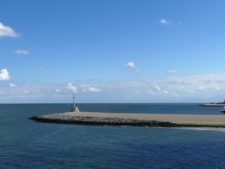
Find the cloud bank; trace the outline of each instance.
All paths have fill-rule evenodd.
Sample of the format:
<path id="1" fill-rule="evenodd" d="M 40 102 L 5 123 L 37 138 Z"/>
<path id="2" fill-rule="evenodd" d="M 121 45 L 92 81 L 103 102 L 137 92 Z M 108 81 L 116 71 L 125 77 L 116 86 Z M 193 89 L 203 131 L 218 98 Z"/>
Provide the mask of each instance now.
<path id="1" fill-rule="evenodd" d="M 49 102 L 70 102 L 72 93 L 76 93 L 79 102 L 149 102 L 198 102 L 219 101 L 224 100 L 225 92 L 225 74 L 181 75 L 175 75 L 177 74 L 159 79 L 118 81 L 114 81 L 76 82 L 75 85 L 73 83 L 63 84 L 17 84 L 16 87 L 10 87 L 4 83 L 0 83 L 0 94 L 1 92 L 0 102 Z"/>

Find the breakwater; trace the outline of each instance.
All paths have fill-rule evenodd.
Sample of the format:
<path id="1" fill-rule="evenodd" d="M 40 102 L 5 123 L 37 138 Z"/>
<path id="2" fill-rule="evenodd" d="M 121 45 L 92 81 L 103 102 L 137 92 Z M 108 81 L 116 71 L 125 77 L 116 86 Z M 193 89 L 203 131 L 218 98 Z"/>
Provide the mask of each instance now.
<path id="1" fill-rule="evenodd" d="M 68 124 L 87 125 L 101 125 L 120 126 L 139 126 L 158 127 L 177 127 L 172 123 L 168 122 L 164 122 L 152 120 L 142 120 L 134 119 L 116 118 L 109 118 L 91 117 L 85 117 L 77 116 L 73 117 L 61 116 L 59 117 L 54 115 L 54 116 L 49 117 L 49 116 L 45 117 L 41 116 L 38 117 L 38 116 L 31 117 L 31 119 L 35 121 L 49 123 Z"/>
<path id="2" fill-rule="evenodd" d="M 105 113 L 83 112 L 68 112 L 66 113 L 58 113 L 31 117 L 31 119 L 38 122 L 53 123 L 73 124 L 86 125 L 111 125 L 118 126 L 122 125 L 135 126 L 162 127 L 220 127 L 225 128 L 225 115 L 186 115 L 164 114 L 144 114 L 114 113 Z"/>

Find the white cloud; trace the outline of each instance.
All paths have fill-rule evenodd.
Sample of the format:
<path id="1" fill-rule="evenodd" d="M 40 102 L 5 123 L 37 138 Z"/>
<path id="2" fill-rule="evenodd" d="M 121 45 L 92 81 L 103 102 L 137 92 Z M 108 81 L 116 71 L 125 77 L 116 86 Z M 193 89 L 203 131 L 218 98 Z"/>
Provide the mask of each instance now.
<path id="1" fill-rule="evenodd" d="M 98 88 L 92 86 L 82 85 L 82 91 L 84 92 L 97 93 L 102 91 L 100 90 L 102 89 Z"/>
<path id="2" fill-rule="evenodd" d="M 29 94 L 31 92 L 27 89 L 26 89 L 24 90 L 23 91 L 24 94 Z"/>
<path id="3" fill-rule="evenodd" d="M 166 96 L 170 94 L 169 93 L 167 90 L 164 90 L 163 89 L 162 94 Z"/>
<path id="4" fill-rule="evenodd" d="M 59 88 L 55 89 L 55 92 L 60 93 L 61 91 L 61 89 L 57 89 Z"/>
<path id="5" fill-rule="evenodd" d="M 7 69 L 1 69 L 0 72 L 0 81 L 5 81 L 10 79 L 10 77 L 9 73 Z"/>
<path id="6" fill-rule="evenodd" d="M 16 84 L 13 83 L 9 83 L 8 86 L 12 88 L 16 87 Z"/>
<path id="7" fill-rule="evenodd" d="M 154 84 L 153 89 L 157 92 L 161 91 L 161 90 L 160 86 L 156 85 L 155 86 Z"/>
<path id="8" fill-rule="evenodd" d="M 165 25 L 169 25 L 173 24 L 173 22 L 175 21 L 166 19 L 162 19 L 158 22 L 160 22 L 160 24 Z"/>
<path id="9" fill-rule="evenodd" d="M 21 49 L 17 50 L 13 53 L 20 55 L 27 55 L 31 53 L 27 50 Z"/>
<path id="10" fill-rule="evenodd" d="M 168 69 L 168 71 L 167 72 L 172 74 L 177 73 L 177 70 L 175 69 Z"/>
<path id="11" fill-rule="evenodd" d="M 19 36 L 20 35 L 11 28 L 12 27 L 7 26 L 0 22 L 0 38 L 6 37 L 10 37 L 14 38 Z"/>
<path id="12" fill-rule="evenodd" d="M 170 94 L 167 90 L 163 89 L 165 90 L 161 89 L 161 88 L 159 85 L 155 85 L 154 83 L 153 87 L 150 83 L 150 88 L 146 90 L 148 90 L 147 93 L 151 95 L 158 96 L 167 96 Z M 162 87 L 162 89 L 163 88 L 165 87 Z"/>
<path id="13" fill-rule="evenodd" d="M 39 70 L 37 71 L 43 71 L 45 68 L 41 66 L 40 65 L 37 69 Z"/>
<path id="14" fill-rule="evenodd" d="M 88 90 L 90 92 L 99 92 L 102 91 L 98 88 L 93 87 L 89 87 Z"/>
<path id="15" fill-rule="evenodd" d="M 129 69 L 133 69 L 137 67 L 135 63 L 132 61 L 130 61 L 124 65 L 124 67 Z"/>
<path id="16" fill-rule="evenodd" d="M 184 24 L 182 22 L 178 21 L 176 21 L 168 19 L 162 18 L 164 19 L 160 19 L 159 22 L 161 25 L 169 26 L 170 25 L 182 26 Z"/>
<path id="17" fill-rule="evenodd" d="M 72 92 L 75 93 L 77 93 L 77 87 L 70 82 L 69 82 L 67 86 L 67 89 Z"/>

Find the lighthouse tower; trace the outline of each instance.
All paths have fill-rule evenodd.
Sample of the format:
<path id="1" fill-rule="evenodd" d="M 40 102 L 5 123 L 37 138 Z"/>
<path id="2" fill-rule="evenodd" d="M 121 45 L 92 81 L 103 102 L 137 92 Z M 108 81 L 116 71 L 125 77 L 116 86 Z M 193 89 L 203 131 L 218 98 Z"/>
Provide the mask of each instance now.
<path id="1" fill-rule="evenodd" d="M 71 109 L 71 112 L 79 112 L 79 110 L 75 103 L 75 95 L 73 95 L 73 105 Z"/>

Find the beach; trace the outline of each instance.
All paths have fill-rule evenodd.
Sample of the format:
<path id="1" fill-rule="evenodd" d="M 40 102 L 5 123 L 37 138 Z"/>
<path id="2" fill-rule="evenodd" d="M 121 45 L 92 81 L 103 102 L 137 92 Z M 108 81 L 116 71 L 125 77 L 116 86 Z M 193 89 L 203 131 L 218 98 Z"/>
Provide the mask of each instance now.
<path id="1" fill-rule="evenodd" d="M 187 114 L 183 115 L 175 114 L 154 114 L 132 113 L 112 113 L 90 112 L 66 112 L 64 113 L 49 114 L 45 115 L 32 117 L 33 120 L 42 122 L 65 123 L 76 124 L 99 125 L 121 125 L 146 126 L 177 127 L 225 127 L 225 115 L 197 115 Z"/>

